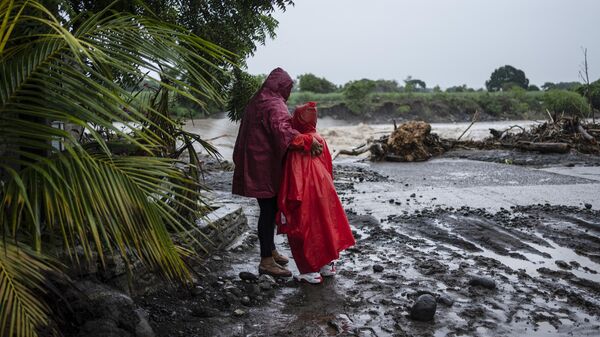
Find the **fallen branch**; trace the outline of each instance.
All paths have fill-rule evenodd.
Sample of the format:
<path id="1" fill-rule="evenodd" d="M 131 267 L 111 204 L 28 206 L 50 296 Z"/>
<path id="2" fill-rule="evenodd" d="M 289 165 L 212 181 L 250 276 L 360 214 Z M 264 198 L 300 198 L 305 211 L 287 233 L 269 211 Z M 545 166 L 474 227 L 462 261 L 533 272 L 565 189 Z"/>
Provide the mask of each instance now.
<path id="1" fill-rule="evenodd" d="M 519 141 L 513 146 L 523 150 L 532 151 L 536 151 L 544 153 L 564 153 L 568 152 L 570 148 L 569 144 L 565 143 L 543 143 L 531 142 Z"/>
<path id="2" fill-rule="evenodd" d="M 578 124 L 577 127 L 577 131 L 587 140 L 594 143 L 596 142 L 595 138 L 588 133 L 581 125 L 582 124 Z"/>
<path id="3" fill-rule="evenodd" d="M 555 123 L 554 119 L 551 114 L 549 110 L 547 108 L 546 111 L 547 112 L 550 119 L 550 121 L 553 125 Z"/>
<path id="4" fill-rule="evenodd" d="M 474 123 L 478 121 L 480 114 L 478 110 L 477 109 L 472 119 L 472 121 L 470 124 L 457 139 L 457 141 L 461 139 L 466 132 L 471 128 Z"/>
<path id="5" fill-rule="evenodd" d="M 357 150 L 341 150 L 337 153 L 339 154 L 352 155 L 354 156 L 362 154 L 369 151 L 369 148 L 363 148 L 365 149 Z"/>
<path id="6" fill-rule="evenodd" d="M 356 156 L 364 153 L 369 151 L 370 149 L 371 148 L 367 147 L 367 143 L 364 143 L 356 147 L 351 150 L 343 150 L 345 149 L 340 150 L 333 156 L 332 160 L 334 160 L 341 154 Z"/>

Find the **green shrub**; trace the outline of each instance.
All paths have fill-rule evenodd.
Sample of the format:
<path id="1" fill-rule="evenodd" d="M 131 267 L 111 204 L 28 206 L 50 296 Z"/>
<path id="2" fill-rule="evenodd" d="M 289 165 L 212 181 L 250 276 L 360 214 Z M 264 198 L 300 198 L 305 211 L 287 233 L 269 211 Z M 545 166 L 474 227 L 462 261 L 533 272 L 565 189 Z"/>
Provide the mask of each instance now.
<path id="1" fill-rule="evenodd" d="M 589 106 L 585 98 L 576 92 L 563 90 L 550 90 L 544 94 L 544 107 L 550 111 L 556 113 L 563 113 L 573 115 L 581 115 L 586 116 L 589 112 Z"/>
<path id="2" fill-rule="evenodd" d="M 589 88 L 585 85 L 581 85 L 576 88 L 574 90 L 587 99 L 589 97 L 589 102 L 592 106 L 593 109 L 600 110 L 600 80 L 591 83 Z"/>
<path id="3" fill-rule="evenodd" d="M 297 106 L 305 103 L 309 101 L 313 101 L 317 102 L 319 107 L 336 105 L 344 101 L 344 94 L 339 92 L 323 94 L 311 92 L 306 92 L 292 92 L 287 102 L 288 107 L 293 108 Z"/>
<path id="4" fill-rule="evenodd" d="M 241 119 L 246 106 L 250 100 L 260 87 L 265 77 L 259 75 L 259 76 L 252 75 L 237 68 L 234 72 L 234 78 L 233 83 L 228 93 L 227 109 L 229 118 L 233 121 L 237 121 Z"/>
<path id="5" fill-rule="evenodd" d="M 346 84 L 343 94 L 344 93 L 346 104 L 351 111 L 356 114 L 364 113 L 370 102 L 369 98 L 369 94 L 374 91 L 376 86 L 375 82 L 367 79 L 363 79 L 358 81 L 352 81 Z"/>
<path id="6" fill-rule="evenodd" d="M 404 104 L 397 107 L 396 112 L 400 115 L 406 114 L 410 112 L 411 110 L 411 106 L 406 104 Z"/>
<path id="7" fill-rule="evenodd" d="M 337 86 L 333 83 L 324 78 L 318 77 L 310 73 L 309 73 L 298 76 L 298 85 L 299 91 L 308 91 L 318 93 L 328 93 L 333 92 L 337 90 Z"/>

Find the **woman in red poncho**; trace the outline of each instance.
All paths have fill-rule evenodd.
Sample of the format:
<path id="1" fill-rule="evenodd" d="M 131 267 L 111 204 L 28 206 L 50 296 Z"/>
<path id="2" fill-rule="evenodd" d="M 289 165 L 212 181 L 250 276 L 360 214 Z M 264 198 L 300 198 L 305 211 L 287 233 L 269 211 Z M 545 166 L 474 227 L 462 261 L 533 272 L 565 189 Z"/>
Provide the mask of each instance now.
<path id="1" fill-rule="evenodd" d="M 322 276 L 331 276 L 335 274 L 334 260 L 338 259 L 339 252 L 355 244 L 347 218 L 333 184 L 332 161 L 331 155 L 325 141 L 316 131 L 317 112 L 316 103 L 310 102 L 295 109 L 292 121 L 292 127 L 305 135 L 310 135 L 323 145 L 323 154 L 319 156 L 312 156 L 306 151 L 296 151 L 288 152 L 284 167 L 282 180 L 278 196 L 278 206 L 279 210 L 277 218 L 279 232 L 287 234 L 292 253 L 300 274 L 294 277 L 298 280 L 313 283 L 322 283 Z M 300 137 L 292 143 L 300 142 Z M 301 144 L 291 144 L 295 146 Z"/>

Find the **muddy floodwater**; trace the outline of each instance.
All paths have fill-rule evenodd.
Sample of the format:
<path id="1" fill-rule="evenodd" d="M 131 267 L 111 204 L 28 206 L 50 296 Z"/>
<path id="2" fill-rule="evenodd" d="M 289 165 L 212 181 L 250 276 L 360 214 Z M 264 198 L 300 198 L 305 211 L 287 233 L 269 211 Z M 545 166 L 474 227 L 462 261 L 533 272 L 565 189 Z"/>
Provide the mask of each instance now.
<path id="1" fill-rule="evenodd" d="M 233 245 L 196 268 L 199 280 L 193 289 L 167 288 L 137 299 L 148 313 L 150 322 L 158 336 L 480 336 L 600 336 L 600 168 L 597 161 L 582 157 L 565 165 L 561 158 L 544 165 L 520 165 L 467 159 L 451 155 L 421 163 L 372 163 L 356 158 L 340 158 L 334 165 L 335 183 L 357 240 L 357 245 L 344 252 L 338 262 L 338 275 L 319 285 L 300 284 L 288 279 L 273 281 L 246 274 L 241 280 L 240 272 L 256 273 L 259 257 L 256 226 L 258 208 L 254 200 L 232 196 L 229 192 L 232 172 L 218 169 L 207 176 L 207 184 L 215 190 L 210 195 L 216 202 L 241 204 L 248 218 L 249 228 Z M 434 319 L 425 323 L 410 318 L 412 304 L 423 294 L 430 294 L 438 301 Z M 284 237 L 276 236 L 279 249 L 291 256 Z M 290 268 L 297 273 L 292 259 Z"/>
<path id="2" fill-rule="evenodd" d="M 393 131 L 393 124 L 365 124 L 351 125 L 343 121 L 325 117 L 318 120 L 317 126 L 318 130 L 327 140 L 331 150 L 335 152 L 341 149 L 350 149 L 359 145 L 371 138 L 378 138 Z M 189 120 L 185 121 L 185 129 L 198 134 L 205 139 L 211 139 L 211 143 L 216 146 L 226 160 L 231 160 L 233 149 L 239 126 L 226 118 L 206 118 L 208 119 Z M 489 136 L 489 127 L 501 130 L 516 125 L 526 128 L 537 123 L 536 121 L 499 121 L 497 122 L 483 122 L 475 123 L 465 134 L 462 139 L 479 140 Z M 460 136 L 470 123 L 431 123 L 432 131 L 445 138 L 456 138 Z"/>

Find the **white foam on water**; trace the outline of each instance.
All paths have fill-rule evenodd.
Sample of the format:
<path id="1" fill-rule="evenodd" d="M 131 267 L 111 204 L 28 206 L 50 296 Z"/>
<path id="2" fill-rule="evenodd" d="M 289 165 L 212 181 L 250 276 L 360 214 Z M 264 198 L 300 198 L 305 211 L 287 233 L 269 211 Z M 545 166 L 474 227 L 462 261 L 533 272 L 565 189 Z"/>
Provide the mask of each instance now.
<path id="1" fill-rule="evenodd" d="M 351 149 L 364 143 L 371 139 L 376 139 L 393 131 L 393 124 L 350 124 L 345 121 L 325 117 L 319 119 L 317 126 L 318 131 L 327 141 L 332 152 L 342 149 Z M 185 121 L 184 130 L 195 133 L 212 144 L 218 149 L 225 159 L 231 161 L 233 149 L 239 128 L 239 123 L 231 121 L 227 118 L 205 118 Z M 500 121 L 496 122 L 476 122 L 461 139 L 479 140 L 489 136 L 489 129 L 491 128 L 503 130 L 513 125 L 518 125 L 526 128 L 539 123 L 534 121 Z M 470 123 L 431 123 L 432 131 L 444 138 L 458 138 Z M 202 153 L 202 148 L 198 145 L 196 149 Z"/>

